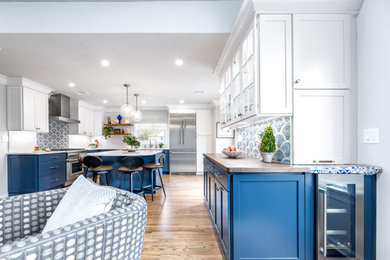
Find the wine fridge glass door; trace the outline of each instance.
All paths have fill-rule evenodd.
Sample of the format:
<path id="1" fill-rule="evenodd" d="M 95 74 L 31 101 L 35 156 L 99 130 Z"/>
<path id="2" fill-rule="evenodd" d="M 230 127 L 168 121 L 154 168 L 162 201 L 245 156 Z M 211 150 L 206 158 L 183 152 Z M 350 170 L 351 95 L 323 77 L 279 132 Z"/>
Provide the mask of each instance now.
<path id="1" fill-rule="evenodd" d="M 364 188 L 363 190 L 364 181 L 363 176 L 357 175 L 318 175 L 317 206 L 317 235 L 318 259 L 363 259 L 364 253 L 363 233 L 364 223 Z"/>

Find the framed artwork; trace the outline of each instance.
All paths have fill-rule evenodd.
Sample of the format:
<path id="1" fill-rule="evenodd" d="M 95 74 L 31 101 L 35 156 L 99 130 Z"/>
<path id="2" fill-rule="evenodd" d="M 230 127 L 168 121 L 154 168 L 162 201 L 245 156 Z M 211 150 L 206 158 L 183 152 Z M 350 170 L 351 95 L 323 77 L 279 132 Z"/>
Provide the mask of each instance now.
<path id="1" fill-rule="evenodd" d="M 234 138 L 235 132 L 234 130 L 228 128 L 222 129 L 221 130 L 221 126 L 220 122 L 217 122 L 216 125 L 216 138 Z"/>
<path id="2" fill-rule="evenodd" d="M 114 129 L 114 134 L 120 134 L 121 132 L 121 130 L 119 129 Z"/>

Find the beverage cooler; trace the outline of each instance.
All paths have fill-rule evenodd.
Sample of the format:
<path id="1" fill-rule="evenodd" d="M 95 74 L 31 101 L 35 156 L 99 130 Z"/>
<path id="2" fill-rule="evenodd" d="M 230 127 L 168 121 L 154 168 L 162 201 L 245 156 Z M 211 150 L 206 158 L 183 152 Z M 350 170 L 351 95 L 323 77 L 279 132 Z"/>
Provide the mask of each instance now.
<path id="1" fill-rule="evenodd" d="M 356 174 L 319 174 L 317 180 L 317 259 L 322 260 L 328 259 L 339 260 L 375 260 L 375 176 L 368 176 Z"/>

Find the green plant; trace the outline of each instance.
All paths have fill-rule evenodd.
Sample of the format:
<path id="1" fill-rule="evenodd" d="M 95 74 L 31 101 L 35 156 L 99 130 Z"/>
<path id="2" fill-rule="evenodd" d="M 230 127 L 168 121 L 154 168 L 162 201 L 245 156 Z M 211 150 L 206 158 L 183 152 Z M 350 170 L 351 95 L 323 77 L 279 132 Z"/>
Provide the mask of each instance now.
<path id="1" fill-rule="evenodd" d="M 275 141 L 275 137 L 273 133 L 273 130 L 271 126 L 267 126 L 264 131 L 262 138 L 259 144 L 259 150 L 262 152 L 268 153 L 272 153 L 275 152 L 276 148 Z"/>
<path id="2" fill-rule="evenodd" d="M 164 145 L 164 143 L 159 143 L 159 147 L 162 148 Z"/>
<path id="3" fill-rule="evenodd" d="M 103 134 L 105 138 L 105 139 L 110 138 L 111 138 L 111 134 L 114 130 L 115 129 L 111 126 L 104 126 L 103 130 Z"/>
<path id="4" fill-rule="evenodd" d="M 136 137 L 132 135 L 125 135 L 123 138 L 123 143 L 124 143 L 132 147 L 138 147 L 140 146 L 140 142 L 138 141 L 137 137 Z"/>

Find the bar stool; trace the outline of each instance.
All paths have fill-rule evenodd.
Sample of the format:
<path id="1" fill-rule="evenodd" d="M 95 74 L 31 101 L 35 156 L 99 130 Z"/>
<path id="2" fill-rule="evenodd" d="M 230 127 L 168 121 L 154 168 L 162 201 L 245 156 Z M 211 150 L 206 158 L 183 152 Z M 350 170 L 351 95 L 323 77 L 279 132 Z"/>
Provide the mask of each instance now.
<path id="1" fill-rule="evenodd" d="M 143 194 L 143 195 L 145 199 L 145 196 L 143 186 L 143 178 L 142 180 L 139 172 L 143 170 L 142 165 L 144 164 L 144 160 L 140 157 L 125 157 L 122 161 L 122 166 L 117 170 L 122 173 L 122 175 L 120 181 L 120 188 L 122 188 L 122 183 L 124 174 L 125 175 L 129 175 L 129 188 L 130 192 L 133 192 L 139 194 Z M 141 186 L 139 190 L 134 191 L 133 186 L 133 175 L 137 175 L 139 181 Z"/>
<path id="2" fill-rule="evenodd" d="M 152 163 L 144 164 L 143 167 L 145 170 L 149 170 L 151 174 L 151 187 L 150 189 L 146 188 L 147 191 L 151 191 L 152 197 L 152 202 L 153 200 L 153 193 L 157 190 L 162 188 L 164 193 L 165 198 L 166 197 L 166 193 L 162 177 L 162 168 L 164 167 L 166 156 L 165 154 L 161 154 L 158 159 L 159 163 Z M 154 184 L 154 173 L 155 175 L 157 171 L 161 182 L 161 185 L 158 185 Z"/>
<path id="3" fill-rule="evenodd" d="M 113 168 L 112 166 L 108 165 L 104 165 L 100 157 L 88 155 L 83 158 L 83 162 L 87 168 L 87 172 L 86 177 L 88 178 L 90 177 L 89 173 L 92 173 L 93 180 L 96 184 L 97 182 L 97 178 L 99 175 L 99 180 L 101 180 L 104 175 L 105 179 L 106 185 L 110 186 L 109 173 Z M 100 181 L 99 182 L 100 185 Z"/>

